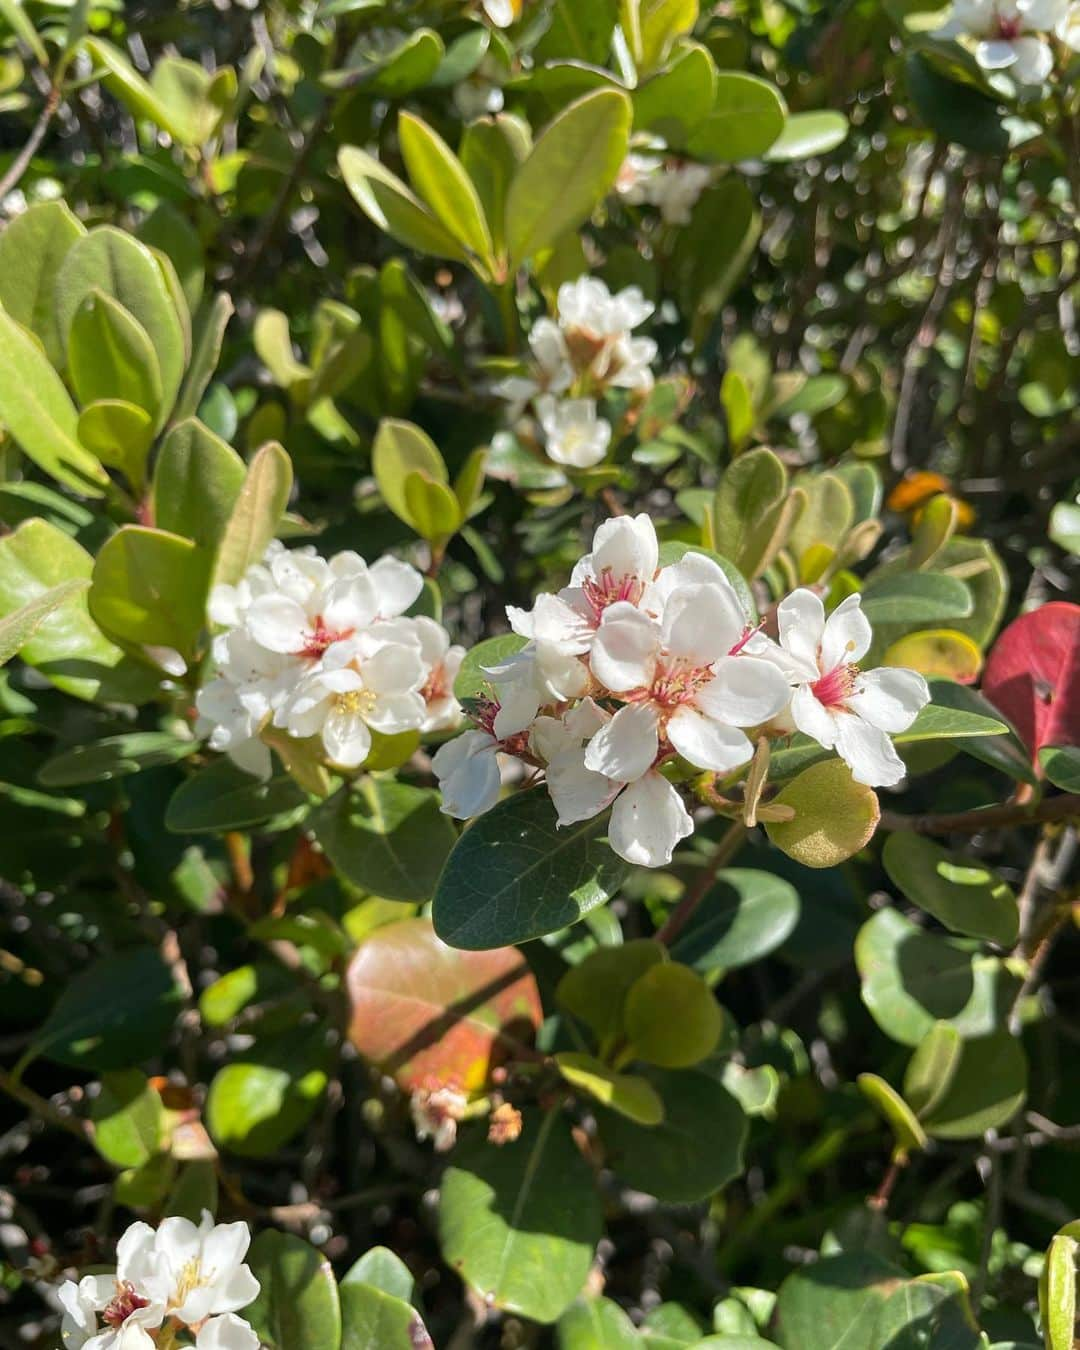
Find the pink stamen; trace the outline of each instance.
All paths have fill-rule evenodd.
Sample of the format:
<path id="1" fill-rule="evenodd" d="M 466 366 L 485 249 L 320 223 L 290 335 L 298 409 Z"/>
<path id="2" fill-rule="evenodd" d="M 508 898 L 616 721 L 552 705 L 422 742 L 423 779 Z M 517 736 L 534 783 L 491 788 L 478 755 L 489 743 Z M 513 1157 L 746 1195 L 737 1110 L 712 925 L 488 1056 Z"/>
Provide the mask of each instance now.
<path id="1" fill-rule="evenodd" d="M 102 1312 L 102 1318 L 111 1328 L 118 1329 L 136 1311 L 149 1305 L 149 1300 L 137 1294 L 131 1284 L 117 1282 L 117 1291 L 114 1297 Z"/>
<path id="2" fill-rule="evenodd" d="M 842 664 L 822 676 L 810 685 L 811 692 L 824 707 L 832 709 L 841 709 L 845 707 L 848 699 L 853 692 L 858 674 L 858 668 L 850 664 Z"/>
<path id="3" fill-rule="evenodd" d="M 1012 41 L 1019 37 L 1023 31 L 1023 23 L 1020 16 L 1011 16 L 1007 17 L 999 13 L 996 17 L 996 32 L 999 40 Z"/>
<path id="4" fill-rule="evenodd" d="M 355 629 L 331 630 L 326 626 L 323 618 L 320 614 L 315 619 L 304 646 L 298 654 L 306 660 L 319 660 L 330 646 L 353 635 Z"/>
<path id="5" fill-rule="evenodd" d="M 730 648 L 729 655 L 734 656 L 739 654 L 744 648 L 751 638 L 761 631 L 765 625 L 765 621 L 763 620 L 755 626 L 748 625 L 745 629 L 741 638 Z"/>
<path id="6" fill-rule="evenodd" d="M 587 579 L 583 585 L 584 594 L 597 623 L 608 606 L 621 601 L 627 601 L 636 605 L 640 602 L 644 591 L 644 583 L 639 577 L 632 575 L 625 576 L 617 581 L 613 576 L 610 568 L 605 568 L 599 577 Z"/>

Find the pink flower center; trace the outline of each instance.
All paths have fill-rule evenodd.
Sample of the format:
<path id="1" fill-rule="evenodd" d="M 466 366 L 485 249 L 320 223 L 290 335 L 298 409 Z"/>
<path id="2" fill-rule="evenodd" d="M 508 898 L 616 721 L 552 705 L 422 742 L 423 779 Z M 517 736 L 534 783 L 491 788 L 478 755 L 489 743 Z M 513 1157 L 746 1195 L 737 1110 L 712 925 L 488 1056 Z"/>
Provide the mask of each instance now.
<path id="1" fill-rule="evenodd" d="M 118 1282 L 116 1288 L 117 1293 L 102 1312 L 103 1320 L 111 1327 L 117 1330 L 136 1311 L 149 1305 L 149 1300 L 139 1296 L 129 1282 Z"/>
<path id="2" fill-rule="evenodd" d="M 354 629 L 333 630 L 327 627 L 322 615 L 317 615 L 307 636 L 305 645 L 298 654 L 304 659 L 319 660 L 331 645 L 352 636 Z"/>
<path id="3" fill-rule="evenodd" d="M 431 670 L 428 679 L 421 691 L 421 695 L 427 705 L 441 700 L 448 696 L 449 691 L 446 671 L 444 665 L 440 664 Z"/>
<path id="4" fill-rule="evenodd" d="M 854 691 L 859 671 L 858 667 L 852 664 L 841 664 L 811 684 L 810 689 L 815 698 L 827 709 L 842 709 L 846 707 L 847 700 Z"/>
<path id="5" fill-rule="evenodd" d="M 729 655 L 734 656 L 739 654 L 745 647 L 751 638 L 761 631 L 764 626 L 764 620 L 755 626 L 751 625 L 747 625 L 740 639 L 730 648 Z"/>
<path id="6" fill-rule="evenodd" d="M 1023 33 L 1023 22 L 1020 15 L 1005 15 L 996 13 L 996 35 L 999 40 L 1012 41 L 1018 38 Z"/>
<path id="7" fill-rule="evenodd" d="M 598 578 L 591 578 L 584 581 L 583 590 L 597 623 L 608 606 L 621 601 L 625 601 L 637 605 L 640 601 L 644 591 L 644 582 L 636 575 L 627 575 L 617 579 L 613 576 L 610 568 L 604 568 Z"/>
<path id="8" fill-rule="evenodd" d="M 693 702 L 701 688 L 713 678 L 714 672 L 710 666 L 693 666 L 683 659 L 669 657 L 658 662 L 650 686 L 630 691 L 621 696 L 625 702 L 653 704 L 661 715 L 661 721 L 681 706 Z"/>

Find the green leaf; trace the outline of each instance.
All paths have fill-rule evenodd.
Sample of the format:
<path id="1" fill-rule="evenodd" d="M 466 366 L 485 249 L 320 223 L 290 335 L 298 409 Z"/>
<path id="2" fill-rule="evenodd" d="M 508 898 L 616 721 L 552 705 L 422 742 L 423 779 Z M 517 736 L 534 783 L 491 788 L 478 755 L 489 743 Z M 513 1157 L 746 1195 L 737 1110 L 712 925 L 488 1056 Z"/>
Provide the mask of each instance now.
<path id="1" fill-rule="evenodd" d="M 1027 1062 L 1021 1042 L 1005 1029 L 993 1035 L 964 1040 L 960 1047 L 958 1062 L 952 1070 L 947 1087 L 920 1115 L 926 1130 L 932 1137 L 948 1139 L 978 1139 L 989 1129 L 1001 1128 L 1009 1122 L 1024 1103 L 1027 1089 Z"/>
<path id="2" fill-rule="evenodd" d="M 582 224 L 613 185 L 626 154 L 632 114 L 629 98 L 617 90 L 597 90 L 582 97 L 563 110 L 544 130 L 510 184 L 506 206 L 506 238 L 511 265 L 515 267 L 553 244 L 564 234 Z"/>
<path id="3" fill-rule="evenodd" d="M 185 1164 L 181 1169 L 163 1207 L 166 1215 L 183 1217 L 197 1225 L 200 1221 L 204 1210 L 216 1214 L 218 1205 L 218 1181 L 214 1160 L 197 1158 Z"/>
<path id="4" fill-rule="evenodd" d="M 339 1290 L 342 1320 L 341 1350 L 434 1350 L 434 1344 L 427 1332 L 420 1315 L 410 1303 L 371 1285 L 357 1282 L 343 1282 Z"/>
<path id="5" fill-rule="evenodd" d="M 725 418 L 729 446 L 733 454 L 737 453 L 753 432 L 755 418 L 750 389 L 746 380 L 738 371 L 730 369 L 725 372 L 721 382 L 720 399 Z"/>
<path id="6" fill-rule="evenodd" d="M 784 103 L 777 89 L 770 83 L 753 75 L 725 70 L 717 72 L 714 102 L 710 114 L 689 136 L 685 147 L 696 157 L 714 162 L 731 163 L 760 156 L 772 146 L 783 130 L 785 119 Z"/>
<path id="7" fill-rule="evenodd" d="M 476 1133 L 457 1148 L 443 1177 L 439 1213 L 439 1235 L 444 1261 L 458 1271 L 485 1303 L 547 1324 L 556 1320 L 584 1286 L 602 1229 L 601 1212 L 591 1170 L 573 1142 L 569 1120 L 557 1109 L 544 1115 L 527 1109 L 520 1139 L 495 1149 Z"/>
<path id="8" fill-rule="evenodd" d="M 68 372 L 75 393 L 83 405 L 104 399 L 125 401 L 142 408 L 152 416 L 162 415 L 162 384 L 157 358 L 145 329 L 116 301 L 95 287 L 83 299 L 76 310 L 68 337 Z"/>
<path id="9" fill-rule="evenodd" d="M 118 48 L 101 38 L 87 37 L 82 45 L 96 64 L 105 69 L 104 83 L 134 114 L 148 118 L 182 144 L 188 143 L 190 129 L 183 116 L 184 109 L 173 109 L 139 74 Z"/>
<path id="10" fill-rule="evenodd" d="M 446 539 L 458 529 L 462 522 L 462 515 L 456 496 L 450 488 L 426 478 L 421 472 L 407 473 L 404 484 L 406 505 L 409 516 L 409 522 L 420 536 L 431 542 L 438 542 Z"/>
<path id="11" fill-rule="evenodd" d="M 672 265 L 680 304 L 686 314 L 694 314 L 694 340 L 699 346 L 710 327 L 713 317 L 731 294 L 753 256 L 761 231 L 761 220 L 752 195 L 743 180 L 732 176 L 703 193 L 692 213 L 690 224 L 680 229 L 672 251 Z"/>
<path id="12" fill-rule="evenodd" d="M 883 1350 L 875 1334 L 876 1322 L 886 1301 L 904 1278 L 903 1272 L 868 1250 L 827 1257 L 813 1264 L 801 1266 L 782 1283 L 776 1309 L 776 1328 L 784 1350 Z"/>
<path id="13" fill-rule="evenodd" d="M 663 1102 L 647 1080 L 637 1075 L 617 1073 L 598 1059 L 588 1054 L 567 1051 L 556 1054 L 555 1061 L 561 1075 L 573 1087 L 587 1094 L 597 1101 L 643 1126 L 656 1126 L 664 1117 Z"/>
<path id="14" fill-rule="evenodd" d="M 493 265 L 491 235 L 477 191 L 457 156 L 436 132 L 419 117 L 404 111 L 399 115 L 398 128 L 400 148 L 413 188 L 439 221 L 457 241 L 488 267 Z"/>
<path id="15" fill-rule="evenodd" d="M 1047 780 L 1064 791 L 1072 793 L 1080 792 L 1080 748 L 1069 746 L 1063 747 L 1042 747 L 1039 751 L 1039 760 L 1042 771 Z"/>
<path id="16" fill-rule="evenodd" d="M 708 116 L 714 104 L 717 75 L 715 64 L 707 49 L 696 42 L 688 42 L 668 66 L 637 87 L 632 93 L 635 131 L 649 131 L 662 138 L 673 148 L 683 147 L 694 129 Z"/>
<path id="17" fill-rule="evenodd" d="M 98 460 L 79 443 L 77 433 L 78 415 L 65 387 L 35 339 L 8 315 L 0 309 L 0 419 L 27 456 L 46 473 L 82 496 L 100 496 L 109 479 Z"/>
<path id="18" fill-rule="evenodd" d="M 846 482 L 836 473 L 801 473 L 796 480 L 796 486 L 806 497 L 805 504 L 795 519 L 790 531 L 787 545 L 798 562 L 817 545 L 825 545 L 832 550 L 837 550 L 855 521 L 855 508 L 854 495 Z"/>
<path id="19" fill-rule="evenodd" d="M 367 153 L 353 146 L 343 146 L 338 153 L 338 161 L 345 185 L 366 215 L 381 229 L 399 242 L 423 254 L 463 262 L 469 261 L 467 255 L 455 238 L 418 199 L 403 182 Z"/>
<path id="20" fill-rule="evenodd" d="M 231 518 L 245 481 L 246 465 L 234 450 L 195 418 L 189 418 L 172 426 L 163 441 L 155 464 L 152 495 L 155 522 L 160 528 L 190 539 L 202 548 L 212 551 L 216 549 Z"/>
<path id="21" fill-rule="evenodd" d="M 531 136 L 527 124 L 513 115 L 500 113 L 471 123 L 463 131 L 459 149 L 461 163 L 475 187 L 485 217 L 489 226 L 494 248 L 500 255 L 504 248 L 505 202 L 510 182 L 531 148 Z"/>
<path id="22" fill-rule="evenodd" d="M 416 525 L 409 505 L 407 488 L 408 480 L 415 475 L 435 485 L 448 486 L 449 478 L 445 462 L 438 449 L 424 431 L 412 423 L 385 418 L 380 424 L 372 448 L 372 469 L 381 494 L 390 510 L 412 528 Z"/>
<path id="23" fill-rule="evenodd" d="M 883 850 L 882 861 L 888 876 L 911 902 L 932 915 L 953 932 L 983 939 L 1009 949 L 1016 943 L 1020 919 L 1016 899 L 1011 889 L 991 872 L 950 852 L 932 841 L 906 831 L 897 831 L 889 836 Z"/>
<path id="24" fill-rule="evenodd" d="M 1003 154 L 1009 147 L 1008 131 L 1002 122 L 996 99 L 967 84 L 962 84 L 943 75 L 919 51 L 908 55 L 905 68 L 909 93 L 915 110 L 927 125 L 945 139 L 968 149 L 991 155 Z"/>
<path id="25" fill-rule="evenodd" d="M 24 1061 L 41 1055 L 70 1067 L 101 1072 L 125 1068 L 157 1055 L 167 1040 L 181 1004 L 181 994 L 154 947 L 142 946 L 98 959 L 68 982 L 38 1032 Z"/>
<path id="26" fill-rule="evenodd" d="M 767 821 L 766 828 L 770 840 L 796 861 L 813 868 L 835 867 L 863 848 L 872 836 L 880 818 L 879 800 L 872 789 L 855 781 L 848 766 L 840 759 L 831 759 L 803 770 L 775 797 L 775 804 L 792 807 L 796 814 L 791 821 Z"/>
<path id="27" fill-rule="evenodd" d="M 320 80 L 329 89 L 361 88 L 365 93 L 391 98 L 399 98 L 432 82 L 445 56 L 444 44 L 439 34 L 429 28 L 418 28 L 389 50 L 373 46 L 362 53 L 359 60 L 342 69 L 328 72 Z"/>
<path id="28" fill-rule="evenodd" d="M 1080 1246 L 1075 1236 L 1069 1233 L 1059 1233 L 1051 1240 L 1039 1286 L 1039 1302 L 1047 1350 L 1074 1350 L 1077 1314 L 1077 1256 Z"/>
<path id="29" fill-rule="evenodd" d="M 782 507 L 787 494 L 787 473 L 782 462 L 769 448 L 761 447 L 736 457 L 725 471 L 716 492 L 714 510 L 716 538 L 723 541 L 733 561 L 745 578 L 759 576 L 783 542 L 777 535 Z"/>
<path id="30" fill-rule="evenodd" d="M 939 1020 L 950 1023 L 966 1038 L 987 1036 L 1003 1023 L 1019 986 L 1018 979 L 998 958 L 978 955 L 951 940 L 925 933 L 896 911 L 888 908 L 879 911 L 861 928 L 855 944 L 856 963 L 862 980 L 862 999 L 879 1026 L 893 1039 L 909 1046 L 917 1046 Z"/>
<path id="31" fill-rule="evenodd" d="M 932 1112 L 949 1088 L 959 1063 L 963 1043 L 959 1032 L 947 1022 L 936 1022 L 918 1044 L 905 1072 L 903 1087 L 905 1099 L 919 1116 Z"/>
<path id="32" fill-rule="evenodd" d="M 261 1035 L 252 1049 L 218 1070 L 211 1082 L 205 1108 L 208 1128 L 218 1146 L 245 1157 L 267 1157 L 275 1153 L 305 1125 L 316 1109 L 328 1082 L 326 1042 L 318 1030 L 299 1029 L 274 1038 Z"/>
<path id="33" fill-rule="evenodd" d="M 168 831 L 180 834 L 212 832 L 255 827 L 278 816 L 293 812 L 307 800 L 290 775 L 281 773 L 264 782 L 244 772 L 224 758 L 201 769 L 179 787 L 168 803 L 164 824 Z"/>
<path id="34" fill-rule="evenodd" d="M 627 994 L 636 980 L 651 967 L 667 959 L 664 948 L 653 939 L 636 939 L 610 947 L 597 947 L 563 975 L 556 989 L 556 996 L 559 1006 L 581 1020 L 595 1032 L 598 1041 L 610 1041 L 622 1033 L 623 1011 Z"/>
<path id="35" fill-rule="evenodd" d="M 475 698 L 492 694 L 492 685 L 484 669 L 497 667 L 525 646 L 527 640 L 516 634 L 508 633 L 484 640 L 468 649 L 455 680 L 454 693 L 459 700 Z"/>
<path id="36" fill-rule="evenodd" d="M 469 826 L 452 850 L 436 889 L 432 913 L 437 933 L 450 944 L 472 950 L 522 942 L 564 928 L 611 899 L 630 869 L 606 844 L 606 814 L 559 830 L 548 793 L 542 788 L 510 796 Z"/>
<path id="37" fill-rule="evenodd" d="M 21 647 L 20 658 L 65 692 L 79 698 L 109 702 L 142 702 L 152 696 L 159 682 L 156 676 L 128 659 L 122 650 L 109 641 L 90 617 L 86 595 L 94 561 L 73 538 L 42 519 L 30 519 L 0 541 L 0 613 L 8 614 L 35 602 L 58 586 L 80 581 L 88 584 L 72 587 L 71 593 Z"/>
<path id="38" fill-rule="evenodd" d="M 173 410 L 173 417 L 177 420 L 187 419 L 197 412 L 206 390 L 217 368 L 226 329 L 234 310 L 232 300 L 228 295 L 219 293 L 201 307 L 195 319 L 192 341 L 192 355 Z"/>
<path id="39" fill-rule="evenodd" d="M 605 62 L 609 54 L 618 11 L 617 0 L 594 0 L 586 7 L 573 0 L 553 0 L 550 25 L 537 44 L 535 54 L 538 59 L 545 61 L 568 58 L 587 63 L 600 64 Z"/>
<path id="40" fill-rule="evenodd" d="M 830 110 L 788 114 L 782 131 L 767 151 L 766 158 L 772 162 L 786 162 L 800 160 L 828 153 L 844 142 L 848 134 L 849 124 L 843 113 Z"/>
<path id="41" fill-rule="evenodd" d="M 312 371 L 309 366 L 297 360 L 294 352 L 289 326 L 289 318 L 283 311 L 272 308 L 265 308 L 258 311 L 253 328 L 253 343 L 256 353 L 267 368 L 276 384 L 287 391 L 311 381 Z"/>
<path id="42" fill-rule="evenodd" d="M 634 1058 L 668 1069 L 689 1068 L 709 1056 L 719 1043 L 723 1021 L 722 1012 L 710 989 L 701 976 L 687 966 L 667 962 L 651 965 L 627 991 L 623 1011 L 623 1024 Z"/>
<path id="43" fill-rule="evenodd" d="M 147 462 L 154 438 L 154 422 L 149 412 L 136 404 L 114 399 L 103 399 L 90 404 L 83 409 L 78 418 L 77 432 L 80 443 L 99 458 L 103 464 L 119 469 L 136 491 L 141 491 L 144 485 Z"/>
<path id="44" fill-rule="evenodd" d="M 366 1285 L 407 1302 L 413 1300 L 416 1284 L 413 1274 L 403 1260 L 387 1247 L 376 1246 L 369 1249 L 355 1261 L 340 1281 L 341 1288 L 354 1283 Z"/>
<path id="45" fill-rule="evenodd" d="M 969 617 L 973 612 L 972 596 L 964 583 L 955 577 L 939 572 L 923 572 L 871 579 L 863 591 L 862 608 L 872 625 L 887 624 L 919 625 Z"/>
<path id="46" fill-rule="evenodd" d="M 337 1350 L 342 1337 L 342 1317 L 337 1286 L 330 1263 L 308 1243 L 290 1234 L 269 1229 L 259 1234 L 251 1245 L 248 1262 L 261 1287 L 260 1295 L 244 1312 L 244 1319 L 249 1322 L 263 1344 L 274 1350 Z"/>
<path id="47" fill-rule="evenodd" d="M 201 300 L 205 278 L 205 267 L 202 243 L 195 228 L 176 207 L 166 201 L 161 201 L 138 225 L 137 236 L 150 247 L 162 252 L 170 259 L 180 280 L 189 310 L 194 313 Z"/>
<path id="48" fill-rule="evenodd" d="M 68 336 L 69 352 L 72 324 L 82 303 L 95 290 L 103 291 L 122 306 L 144 329 L 154 349 L 160 370 L 163 405 L 167 412 L 174 405 L 188 359 L 188 337 L 159 260 L 146 245 L 113 226 L 99 226 L 76 241 L 67 253 L 56 280 L 56 301 L 61 332 Z"/>
<path id="49" fill-rule="evenodd" d="M 655 1127 L 643 1127 L 603 1108 L 597 1112 L 599 1132 L 607 1162 L 621 1181 L 666 1203 L 693 1203 L 711 1196 L 743 1171 L 743 1152 L 749 1123 L 739 1103 L 710 1073 L 693 1069 L 679 1070 L 648 1069 L 645 1075 L 664 1103 L 665 1119 Z"/>
<path id="50" fill-rule="evenodd" d="M 162 56 L 155 65 L 148 84 L 175 124 L 183 128 L 181 143 L 192 147 L 204 144 L 213 136 L 236 95 L 237 83 L 235 72 L 227 66 L 210 73 L 197 62 L 174 56 Z"/>
<path id="51" fill-rule="evenodd" d="M 699 9 L 698 0 L 637 0 L 638 25 L 640 34 L 640 66 L 645 71 L 652 70 L 666 58 L 674 41 L 692 29 L 698 17 Z"/>
<path id="52" fill-rule="evenodd" d="M 798 922 L 801 906 L 798 892 L 789 882 L 771 872 L 739 868 L 722 871 L 672 948 L 672 957 L 705 974 L 738 968 L 758 961 L 783 943 Z"/>
<path id="53" fill-rule="evenodd" d="M 901 745 L 940 739 L 984 738 L 1004 736 L 1008 730 L 1006 724 L 996 718 L 940 703 L 933 702 L 923 707 L 910 727 L 894 736 L 895 743 Z M 948 694 L 947 682 L 934 682 L 934 698 Z M 983 700 L 983 705 L 992 710 L 992 706 Z"/>
<path id="54" fill-rule="evenodd" d="M 37 597 L 0 619 L 0 665 L 6 664 L 27 645 L 41 626 L 59 608 L 73 597 L 88 589 L 88 580 L 75 578 L 43 592 Z"/>
<path id="55" fill-rule="evenodd" d="M 65 346 L 58 322 L 54 293 L 56 276 L 69 249 L 85 233 L 85 229 L 63 201 L 38 202 L 10 221 L 0 235 L 0 303 L 11 319 L 36 335 L 42 342 L 49 360 L 57 369 L 63 366 Z"/>
<path id="56" fill-rule="evenodd" d="M 457 839 L 451 820 L 439 811 L 439 796 L 434 791 L 367 775 L 353 786 L 342 789 L 318 808 L 310 820 L 317 839 L 335 867 L 355 885 L 388 899 L 423 901 L 431 898 L 444 863 Z"/>
<path id="57" fill-rule="evenodd" d="M 43 786 L 54 787 L 73 786 L 113 780 L 141 772 L 147 769 L 178 762 L 200 749 L 198 741 L 182 740 L 164 732 L 133 732 L 75 746 L 47 760 L 38 772 L 38 780 Z"/>
<path id="58" fill-rule="evenodd" d="M 0 0 L 0 13 L 18 38 L 29 48 L 40 65 L 47 70 L 50 60 L 49 53 L 26 10 L 22 0 Z"/>
<path id="59" fill-rule="evenodd" d="M 862 1073 L 856 1078 L 859 1088 L 876 1109 L 893 1131 L 897 1149 L 905 1154 L 914 1149 L 923 1149 L 926 1145 L 927 1137 L 917 1117 L 904 1099 L 880 1076 L 870 1073 Z"/>
<path id="60" fill-rule="evenodd" d="M 104 1158 L 118 1167 L 140 1167 L 162 1150 L 166 1138 L 164 1109 L 160 1095 L 151 1086 L 145 1075 L 136 1069 L 105 1073 L 102 1080 L 101 1091 L 93 1102 L 91 1112 L 94 1145 Z"/>
<path id="61" fill-rule="evenodd" d="M 576 1301 L 559 1320 L 557 1331 L 559 1350 L 638 1350 L 642 1342 L 637 1330 L 626 1313 L 611 1299 L 586 1296 Z"/>
<path id="62" fill-rule="evenodd" d="M 193 542 L 162 530 L 130 525 L 123 527 L 108 539 L 96 559 L 88 600 L 91 615 L 105 632 L 125 642 L 172 648 L 189 661 L 193 655 L 203 623 L 205 596 L 205 575 L 201 579 Z"/>
<path id="63" fill-rule="evenodd" d="M 234 507 L 222 534 L 212 580 L 213 584 L 234 584 L 241 579 L 249 566 L 261 560 L 277 529 L 288 502 L 293 480 L 291 460 L 280 444 L 270 442 L 259 449 L 248 465 L 247 473 Z"/>

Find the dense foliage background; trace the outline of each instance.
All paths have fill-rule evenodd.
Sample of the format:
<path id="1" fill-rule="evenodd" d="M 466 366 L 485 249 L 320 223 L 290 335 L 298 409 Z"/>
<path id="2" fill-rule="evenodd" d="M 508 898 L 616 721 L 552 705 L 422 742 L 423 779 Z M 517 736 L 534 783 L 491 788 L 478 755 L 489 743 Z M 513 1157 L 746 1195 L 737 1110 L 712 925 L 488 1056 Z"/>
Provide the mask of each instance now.
<path id="1" fill-rule="evenodd" d="M 1080 1203 L 1075 821 L 1080 812 L 1080 609 L 1072 599 L 1080 541 L 1077 295 L 1080 84 L 1070 5 L 1038 24 L 1023 3 L 959 7 L 960 29 L 926 1 L 490 0 L 483 6 L 355 0 L 126 4 L 113 0 L 0 0 L 0 802 L 0 1242 L 0 1347 L 59 1345 L 59 1282 L 114 1265 L 116 1241 L 134 1219 L 211 1213 L 250 1224 L 260 1296 L 245 1317 L 278 1350 L 545 1345 L 890 1350 L 1073 1346 Z M 604 816 L 560 832 L 531 760 L 464 835 L 441 806 L 431 758 L 454 725 L 380 734 L 357 771 L 312 734 L 255 725 L 275 757 L 265 782 L 224 757 L 205 690 L 221 663 L 211 586 L 236 585 L 272 542 L 409 560 L 426 578 L 414 606 L 466 649 L 456 696 L 490 732 L 490 668 L 518 650 L 505 613 L 565 584 L 603 521 L 642 513 L 654 521 L 665 566 L 690 549 L 719 560 L 753 622 L 775 637 L 777 602 L 804 586 L 834 607 L 856 594 L 875 634 L 863 667 L 911 667 L 929 678 L 932 703 L 896 738 L 908 778 L 876 793 L 813 741 L 765 727 L 752 765 L 727 774 L 668 764 L 697 824 L 667 865 L 631 868 L 607 847 Z M 640 291 L 634 378 L 596 362 L 604 341 L 568 317 L 568 287 L 584 276 Z M 537 334 L 559 320 L 577 382 L 553 389 Z M 998 50 L 1033 30 L 1041 69 L 1027 82 Z"/>

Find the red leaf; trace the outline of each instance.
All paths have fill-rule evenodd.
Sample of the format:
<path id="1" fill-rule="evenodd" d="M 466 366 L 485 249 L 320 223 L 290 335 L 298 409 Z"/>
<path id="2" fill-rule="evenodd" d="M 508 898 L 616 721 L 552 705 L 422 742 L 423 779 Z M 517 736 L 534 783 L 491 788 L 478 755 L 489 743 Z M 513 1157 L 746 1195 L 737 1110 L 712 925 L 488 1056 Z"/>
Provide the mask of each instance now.
<path id="1" fill-rule="evenodd" d="M 1019 617 L 1000 634 L 987 660 L 981 690 L 1016 727 L 1037 764 L 1038 750 L 1044 746 L 1080 746 L 1080 605 L 1064 602 L 1052 602 Z"/>
<path id="2" fill-rule="evenodd" d="M 537 984 L 519 950 L 510 946 L 486 951 L 464 951 L 447 946 L 435 934 L 429 919 L 411 918 L 382 927 L 363 941 L 348 967 L 347 986 L 351 1004 L 350 1039 L 364 1057 L 391 1073 L 406 1090 L 451 1086 L 468 1093 L 484 1087 L 494 1066 L 519 1055 L 543 1019 Z"/>

